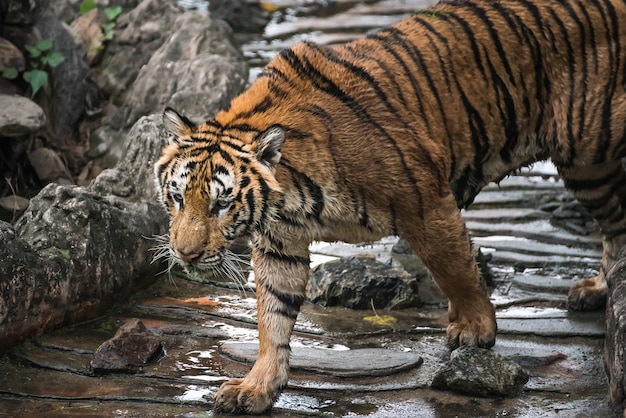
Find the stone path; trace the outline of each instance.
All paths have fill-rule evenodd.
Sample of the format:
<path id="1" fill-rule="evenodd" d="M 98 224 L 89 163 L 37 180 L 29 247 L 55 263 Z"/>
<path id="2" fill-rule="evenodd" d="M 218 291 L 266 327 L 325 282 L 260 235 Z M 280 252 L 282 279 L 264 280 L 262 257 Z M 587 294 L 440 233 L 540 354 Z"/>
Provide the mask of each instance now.
<path id="1" fill-rule="evenodd" d="M 274 417 L 313 416 L 428 417 L 514 416 L 521 417 L 610 417 L 616 414 L 608 407 L 607 382 L 603 367 L 604 313 L 568 313 L 564 306 L 567 289 L 575 277 L 592 273 L 600 257 L 599 241 L 593 225 L 580 224 L 590 230 L 587 235 L 577 235 L 555 220 L 554 210 L 570 200 L 549 166 L 538 165 L 535 170 L 503 181 L 500 186 L 490 185 L 464 215 L 482 251 L 488 256 L 493 278 L 492 300 L 497 307 L 499 337 L 494 351 L 522 366 L 530 377 L 521 394 L 508 398 L 484 398 L 431 389 L 432 378 L 449 355 L 444 346 L 446 319 L 444 301 L 431 281 L 420 282 L 420 293 L 425 303 L 423 308 L 384 312 L 397 318 L 392 328 L 362 320 L 374 312 L 358 311 L 304 304 L 292 343 L 295 358 L 289 386 L 270 415 Z M 227 377 L 242 376 L 249 370 L 257 336 L 254 291 L 189 281 L 175 276 L 163 278 L 97 320 L 62 329 L 25 343 L 0 360 L 0 417 L 54 416 L 59 417 L 204 417 L 211 416 L 212 396 Z M 131 318 L 138 318 L 163 341 L 164 354 L 134 374 L 93 375 L 89 364 L 97 347 Z M 314 263 L 349 254 L 370 253 L 379 259 L 413 269 L 417 260 L 390 252 L 396 238 L 389 238 L 373 244 L 357 246 L 320 243 L 314 245 Z"/>

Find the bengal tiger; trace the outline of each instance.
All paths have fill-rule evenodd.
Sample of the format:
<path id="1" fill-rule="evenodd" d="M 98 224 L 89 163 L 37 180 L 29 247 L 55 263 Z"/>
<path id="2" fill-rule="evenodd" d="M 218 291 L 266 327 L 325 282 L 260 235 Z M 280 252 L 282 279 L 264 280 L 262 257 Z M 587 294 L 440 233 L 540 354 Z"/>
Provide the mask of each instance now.
<path id="1" fill-rule="evenodd" d="M 496 331 L 495 312 L 480 278 L 470 247 L 470 239 L 459 209 L 468 206 L 483 186 L 533 162 L 551 158 L 569 190 L 593 216 L 603 231 L 603 254 L 598 276 L 576 283 L 568 294 L 569 305 L 576 310 L 601 307 L 607 293 L 606 275 L 626 240 L 626 180 L 620 159 L 626 155 L 626 0 L 451 0 L 417 12 L 394 25 L 343 46 L 326 47 L 307 42 L 298 43 L 275 56 L 246 91 L 208 122 L 195 124 L 169 107 L 163 113 L 163 124 L 171 139 L 154 170 L 170 219 L 171 256 L 185 268 L 219 269 L 228 258 L 230 245 L 238 238 L 250 236 L 256 285 L 260 348 L 258 358 L 246 378 L 227 380 L 216 394 L 215 409 L 227 413 L 261 413 L 269 409 L 288 381 L 290 336 L 303 301 L 309 274 L 309 245 L 313 240 L 357 242 L 372 241 L 391 234 L 404 238 L 427 267 L 448 300 L 447 345 L 452 349 L 461 345 L 494 346 Z"/>

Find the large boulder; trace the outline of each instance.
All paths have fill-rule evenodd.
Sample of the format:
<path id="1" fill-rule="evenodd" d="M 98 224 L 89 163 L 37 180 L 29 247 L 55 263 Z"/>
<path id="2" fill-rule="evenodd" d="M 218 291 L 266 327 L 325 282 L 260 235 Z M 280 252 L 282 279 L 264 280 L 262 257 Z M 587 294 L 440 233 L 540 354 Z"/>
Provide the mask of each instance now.
<path id="1" fill-rule="evenodd" d="M 173 25 L 177 29 L 153 55 L 145 66 L 141 69 L 122 109 L 124 117 L 124 126 L 132 125 L 141 115 L 160 111 L 167 105 L 196 117 L 201 121 L 212 118 L 218 111 L 228 105 L 233 96 L 241 92 L 247 81 L 248 67 L 240 51 L 235 46 L 230 27 L 225 22 L 212 19 L 208 15 L 195 12 L 179 15 Z"/>
<path id="2" fill-rule="evenodd" d="M 173 24 L 182 11 L 173 0 L 146 0 L 141 2 L 132 10 L 119 16 L 116 22 L 115 36 L 107 45 L 99 68 L 105 80 L 103 87 L 106 95 L 111 97 L 114 103 L 118 105 L 123 104 L 140 70 L 148 61 L 154 53 L 173 32 L 179 28 Z M 113 127 L 117 129 L 122 126 L 119 124 Z"/>
<path id="3" fill-rule="evenodd" d="M 0 280 L 0 332 L 0 351 L 29 335 L 70 323 L 93 317 L 149 281 L 163 268 L 159 265 L 151 263 L 151 249 L 156 243 L 149 237 L 165 234 L 167 226 L 167 214 L 156 198 L 157 192 L 152 178 L 153 164 L 159 156 L 167 137 L 162 127 L 160 115 L 141 119 L 130 133 L 128 144 L 123 160 L 115 169 L 105 170 L 90 187 L 50 184 L 31 200 L 30 206 L 14 227 L 0 222 Z"/>
<path id="4" fill-rule="evenodd" d="M 115 168 L 104 170 L 88 187 L 51 183 L 32 199 L 24 214 L 13 226 L 0 222 L 0 311 L 0 352 L 16 342 L 29 336 L 66 324 L 94 317 L 153 278 L 165 266 L 151 263 L 151 249 L 161 242 L 152 238 L 166 233 L 168 222 L 167 214 L 158 200 L 153 175 L 153 167 L 167 141 L 160 115 L 166 105 L 176 106 L 192 117 L 206 118 L 212 115 L 245 87 L 248 69 L 243 56 L 234 45 L 231 31 L 224 22 L 213 20 L 209 15 L 192 12 L 181 14 L 173 0 L 147 0 L 119 19 L 118 46 L 127 41 L 134 45 L 118 58 L 109 57 L 106 66 L 113 72 L 117 62 L 115 81 L 131 92 L 123 109 L 123 129 L 109 128 L 110 132 L 124 132 L 131 127 L 129 134 L 111 134 L 119 150 Z M 84 64 L 76 46 L 73 52 L 64 54 L 72 67 L 66 70 L 69 74 L 54 74 L 54 83 L 61 82 L 64 88 L 54 85 L 53 91 L 66 91 L 78 103 L 65 115 L 62 110 L 73 102 L 61 98 L 53 115 L 52 125 L 61 139 L 69 135 L 84 107 Z M 49 9 L 37 14 L 37 23 L 45 34 L 63 40 L 54 47 L 63 50 L 68 34 Z M 131 66 L 142 67 L 158 48 L 153 58 L 143 68 L 132 89 L 127 88 L 134 78 Z M 133 52 L 142 54 L 144 60 L 129 60 Z"/>

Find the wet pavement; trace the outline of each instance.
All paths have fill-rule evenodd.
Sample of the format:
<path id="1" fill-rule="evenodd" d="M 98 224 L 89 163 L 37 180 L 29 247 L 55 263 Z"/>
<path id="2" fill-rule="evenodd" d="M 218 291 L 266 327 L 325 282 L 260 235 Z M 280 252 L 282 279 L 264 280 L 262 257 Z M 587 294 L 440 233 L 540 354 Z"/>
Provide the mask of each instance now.
<path id="1" fill-rule="evenodd" d="M 481 246 L 493 276 L 492 299 L 497 308 L 499 335 L 494 351 L 521 365 L 531 377 L 521 393 L 511 398 L 482 398 L 429 388 L 434 375 L 449 356 L 444 344 L 446 320 L 445 301 L 430 279 L 419 283 L 423 307 L 389 311 L 358 311 L 304 304 L 292 341 L 294 359 L 289 386 L 269 416 L 278 417 L 311 416 L 426 417 L 602 417 L 619 416 L 609 408 L 607 381 L 603 367 L 604 312 L 570 313 L 565 308 L 566 291 L 574 279 L 593 273 L 601 254 L 597 232 L 574 209 L 567 219 L 553 213 L 570 200 L 550 165 L 537 165 L 533 170 L 504 180 L 500 185 L 487 186 L 472 209 L 463 212 L 476 244 Z M 246 375 L 256 348 L 255 301 L 251 282 L 236 285 L 231 282 L 200 283 L 176 276 L 159 278 L 157 282 L 101 318 L 44 335 L 15 348 L 0 361 L 0 417 L 209 417 L 216 388 L 229 377 Z M 138 318 L 163 341 L 164 353 L 135 374 L 93 375 L 90 365 L 95 349 L 131 318 Z M 414 272 L 421 268 L 416 257 L 391 252 L 397 238 L 390 237 L 373 244 L 355 245 L 320 243 L 313 245 L 313 265 L 340 256 L 366 253 Z M 363 319 L 374 316 L 392 315 L 396 320 L 387 324 Z M 571 232 L 567 222 L 589 230 L 586 236 Z"/>

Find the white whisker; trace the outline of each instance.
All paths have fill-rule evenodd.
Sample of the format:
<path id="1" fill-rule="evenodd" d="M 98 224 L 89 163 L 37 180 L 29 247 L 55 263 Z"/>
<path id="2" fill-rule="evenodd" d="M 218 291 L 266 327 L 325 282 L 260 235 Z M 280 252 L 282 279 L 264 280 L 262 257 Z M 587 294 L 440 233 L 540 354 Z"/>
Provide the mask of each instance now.
<path id="1" fill-rule="evenodd" d="M 156 275 L 167 274 L 169 281 L 176 287 L 177 287 L 171 271 L 177 263 L 177 258 L 170 245 L 169 233 L 162 235 L 155 235 L 151 237 L 144 237 L 144 238 L 156 241 L 158 243 L 149 250 L 154 252 L 152 258 L 151 263 L 160 262 L 165 262 L 166 265 L 165 269 L 157 273 Z"/>

